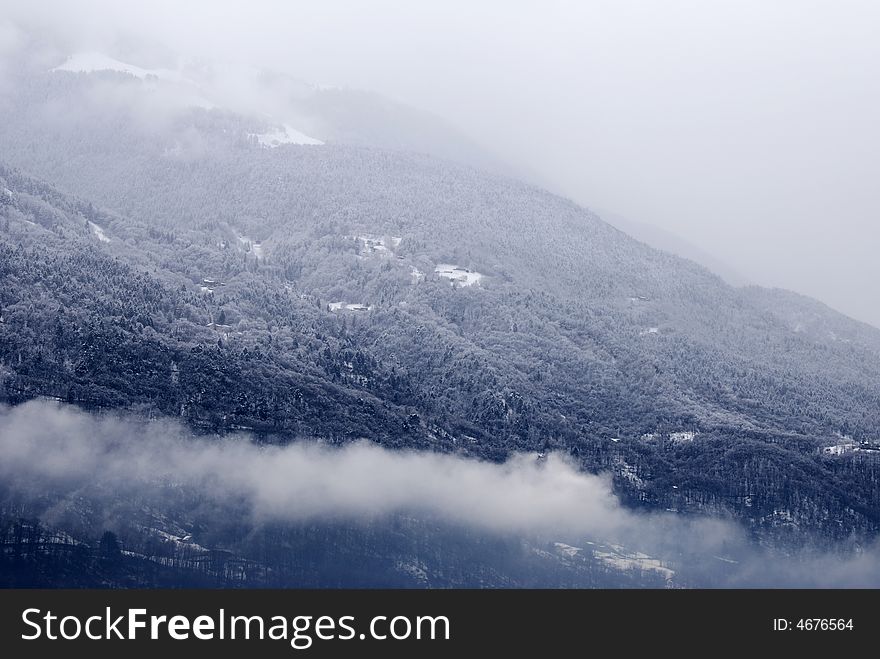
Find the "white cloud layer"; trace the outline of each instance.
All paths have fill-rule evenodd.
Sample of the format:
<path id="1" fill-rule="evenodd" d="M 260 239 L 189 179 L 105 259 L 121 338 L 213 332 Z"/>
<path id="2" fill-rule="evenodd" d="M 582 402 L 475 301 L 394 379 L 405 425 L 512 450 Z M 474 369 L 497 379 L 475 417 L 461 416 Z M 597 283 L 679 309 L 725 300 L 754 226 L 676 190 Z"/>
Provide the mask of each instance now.
<path id="1" fill-rule="evenodd" d="M 363 443 L 334 448 L 302 441 L 285 446 L 261 446 L 244 436 L 228 438 L 193 437 L 176 422 L 104 415 L 96 416 L 57 403 L 35 401 L 12 408 L 0 408 L 0 485 L 25 497 L 111 496 L 159 501 L 170 485 L 198 493 L 217 510 L 248 510 L 251 524 L 334 521 L 374 521 L 398 513 L 441 519 L 488 533 L 512 534 L 556 540 L 619 542 L 661 558 L 705 563 L 701 570 L 727 569 L 721 584 L 736 586 L 791 586 L 880 587 L 880 551 L 869 546 L 858 553 L 805 551 L 801 554 L 777 555 L 751 545 L 739 526 L 719 519 L 638 513 L 623 507 L 611 490 L 610 478 L 582 473 L 559 454 L 538 462 L 535 455 L 516 455 L 503 465 L 426 452 L 394 451 Z M 715 556 L 734 557 L 735 567 Z"/>

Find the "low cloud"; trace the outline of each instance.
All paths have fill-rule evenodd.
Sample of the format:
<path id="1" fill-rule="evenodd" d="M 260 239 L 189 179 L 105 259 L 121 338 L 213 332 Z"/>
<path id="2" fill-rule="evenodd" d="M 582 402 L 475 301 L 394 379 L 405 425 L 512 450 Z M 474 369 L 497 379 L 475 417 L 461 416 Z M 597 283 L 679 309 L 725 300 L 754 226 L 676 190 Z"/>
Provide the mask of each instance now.
<path id="1" fill-rule="evenodd" d="M 784 556 L 756 548 L 739 526 L 726 520 L 640 513 L 624 508 L 613 493 L 609 477 L 586 474 L 562 456 L 552 454 L 539 461 L 535 455 L 518 454 L 502 465 L 428 452 L 392 451 L 364 442 L 337 448 L 303 440 L 286 446 L 260 446 L 247 436 L 224 438 L 194 437 L 176 422 L 88 414 L 70 406 L 40 401 L 0 410 L 0 485 L 23 497 L 71 497 L 98 491 L 117 497 L 144 496 L 159 497 L 171 487 L 195 491 L 221 509 L 226 506 L 244 509 L 252 524 L 314 522 L 319 520 L 365 522 L 396 514 L 409 514 L 437 518 L 487 532 L 574 541 L 590 538 L 603 542 L 619 542 L 680 564 L 689 563 L 699 578 L 717 586 L 880 586 L 880 554 L 875 547 L 856 553 L 821 553 Z"/>
<path id="2" fill-rule="evenodd" d="M 127 420 L 109 416 L 95 417 L 75 408 L 34 401 L 0 414 L 0 477 L 69 490 L 97 481 L 127 489 L 168 482 L 198 488 L 217 498 L 232 497 L 245 500 L 256 520 L 307 520 L 324 517 L 371 518 L 399 512 L 419 512 L 438 515 L 457 522 L 503 532 L 553 531 L 563 528 L 587 534 L 614 534 L 633 520 L 612 494 L 608 478 L 583 474 L 558 454 L 539 461 L 535 455 L 516 455 L 503 465 L 426 452 L 392 451 L 364 442 L 336 448 L 305 441 L 283 446 L 259 446 L 246 436 L 227 438 L 192 438 L 176 423 Z"/>

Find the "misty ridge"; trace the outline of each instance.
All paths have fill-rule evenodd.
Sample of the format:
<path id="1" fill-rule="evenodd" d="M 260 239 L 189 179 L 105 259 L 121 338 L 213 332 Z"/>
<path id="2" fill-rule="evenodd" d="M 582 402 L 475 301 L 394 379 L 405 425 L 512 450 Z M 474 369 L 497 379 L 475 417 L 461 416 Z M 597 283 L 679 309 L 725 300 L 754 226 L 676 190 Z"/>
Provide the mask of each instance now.
<path id="1" fill-rule="evenodd" d="M 333 448 L 310 441 L 297 441 L 283 447 L 259 445 L 246 435 L 218 439 L 192 436 L 176 422 L 105 414 L 96 416 L 53 402 L 36 401 L 0 411 L 0 450 L 5 458 L 0 470 L 5 505 L 46 505 L 42 517 L 49 522 L 63 518 L 67 507 L 88 507 L 103 499 L 106 518 L 93 520 L 103 528 L 124 529 L 124 517 L 140 505 L 171 516 L 182 491 L 196 503 L 178 515 L 193 516 L 193 510 L 204 507 L 218 520 L 231 515 L 251 530 L 274 524 L 342 523 L 358 525 L 382 524 L 395 515 L 412 515 L 464 527 L 478 534 L 525 538 L 539 546 L 549 545 L 569 551 L 582 548 L 557 541 L 594 545 L 590 539 L 624 543 L 661 558 L 648 564 L 673 575 L 680 568 L 689 585 L 819 587 L 876 587 L 880 582 L 880 549 L 865 546 L 855 556 L 806 550 L 782 555 L 755 549 L 735 522 L 706 518 L 686 520 L 674 515 L 636 513 L 623 507 L 611 490 L 609 478 L 585 474 L 561 455 L 515 455 L 502 465 L 422 452 L 386 450 L 366 442 Z M 44 499 L 47 492 L 57 497 L 48 504 Z M 646 569 L 637 563 L 626 569 Z"/>
<path id="2" fill-rule="evenodd" d="M 877 585 L 880 515 L 880 330 L 833 309 L 876 323 L 872 277 L 873 164 L 847 157 L 857 132 L 842 134 L 833 104 L 812 101 L 820 83 L 843 109 L 854 99 L 821 58 L 859 64 L 864 29 L 836 18 L 794 44 L 786 32 L 765 47 L 795 53 L 834 24 L 853 38 L 822 51 L 810 71 L 775 51 L 750 56 L 727 38 L 725 17 L 749 34 L 755 10 L 769 26 L 783 15 L 746 4 L 730 13 L 691 9 L 686 16 L 709 18 L 698 32 L 652 8 L 642 10 L 684 41 L 592 9 L 473 8 L 473 19 L 504 12 L 488 51 L 478 22 L 461 22 L 461 7 L 438 8 L 429 29 L 406 8 L 391 13 L 382 28 L 390 50 L 416 38 L 412 59 L 376 52 L 354 26 L 283 4 L 229 5 L 230 20 L 205 12 L 199 24 L 94 0 L 41 13 L 16 5 L 0 23 L 0 584 L 112 587 L 859 587 Z M 258 43 L 242 27 L 272 14 Z M 804 85 L 777 96 L 781 73 Z M 378 19 L 343 1 L 341 16 Z M 703 86 L 695 61 L 718 65 Z M 800 111 L 786 124 L 774 113 L 792 104 Z M 876 132 L 865 127 L 860 144 L 871 144 Z M 534 28 L 524 42 L 516 25 Z"/>
<path id="3" fill-rule="evenodd" d="M 837 10 L 787 0 L 773 5 L 751 0 L 723 7 L 685 2 L 563 5 L 435 3 L 413 7 L 366 7 L 350 0 L 335 0 L 325 12 L 308 3 L 227 3 L 221 13 L 202 1 L 183 13 L 169 0 L 142 7 L 97 0 L 45 1 L 36 6 L 6 1 L 0 31 L 0 89 L 24 66 L 50 70 L 77 53 L 101 53 L 146 71 L 176 71 L 188 80 L 209 81 L 210 98 L 197 98 L 176 79 L 177 97 L 215 109 L 283 117 L 301 132 L 324 141 L 443 152 L 444 157 L 489 162 L 589 207 L 608 209 L 625 220 L 619 227 L 647 242 L 711 266 L 724 263 L 736 279 L 793 290 L 818 298 L 853 317 L 879 325 L 871 283 L 879 277 L 874 260 L 877 163 L 868 155 L 876 151 L 880 137 L 873 119 L 877 106 L 878 12 L 867 3 L 849 3 Z M 395 130 L 380 120 L 393 106 Z M 670 233 L 677 241 L 655 241 L 658 230 Z M 352 106 L 351 90 L 365 90 Z M 427 112 L 441 119 L 426 124 Z"/>

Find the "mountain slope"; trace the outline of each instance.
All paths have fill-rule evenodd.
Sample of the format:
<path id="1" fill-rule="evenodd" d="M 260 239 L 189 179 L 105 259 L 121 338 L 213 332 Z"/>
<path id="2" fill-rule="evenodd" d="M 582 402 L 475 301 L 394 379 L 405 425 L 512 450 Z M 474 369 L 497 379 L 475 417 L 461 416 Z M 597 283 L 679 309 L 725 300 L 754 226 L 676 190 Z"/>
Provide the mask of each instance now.
<path id="1" fill-rule="evenodd" d="M 745 276 L 727 263 L 692 244 L 684 238 L 654 225 L 631 220 L 611 211 L 595 209 L 602 219 L 624 232 L 656 249 L 662 250 L 693 261 L 700 264 L 721 277 L 729 284 L 735 286 L 744 286 L 750 283 Z"/>
<path id="2" fill-rule="evenodd" d="M 63 109 L 68 112 L 99 105 L 134 106 L 142 121 L 165 121 L 201 110 L 238 117 L 240 126 L 250 129 L 246 134 L 270 149 L 284 143 L 314 144 L 333 143 L 426 153 L 500 171 L 511 169 L 439 117 L 373 93 L 352 89 L 310 84 L 287 75 L 228 62 L 223 64 L 176 58 L 156 47 L 152 57 L 136 59 L 143 66 L 100 52 L 76 52 L 64 56 L 39 41 L 19 44 L 20 50 L 3 53 L 10 70 L 15 71 L 0 89 L 0 103 L 11 109 L 34 100 L 33 93 L 42 101 L 74 94 L 77 100 Z"/>
<path id="3" fill-rule="evenodd" d="M 816 455 L 817 447 L 835 442 L 837 432 L 868 438 L 877 421 L 877 336 L 866 327 L 837 317 L 835 327 L 849 338 L 833 342 L 787 326 L 787 320 L 692 264 L 654 252 L 563 200 L 522 185 L 426 158 L 334 147 L 293 147 L 270 151 L 245 148 L 199 161 L 126 161 L 129 169 L 103 185 L 143 213 L 142 220 L 104 213 L 5 169 L 7 239 L 4 298 L 4 386 L 10 401 L 51 394 L 88 407 L 131 407 L 183 416 L 193 427 L 222 432 L 244 426 L 280 439 L 303 433 L 340 441 L 365 436 L 391 446 L 420 446 L 499 459 L 512 450 L 555 447 L 578 455 L 587 469 L 613 469 L 621 493 L 647 506 L 730 510 L 773 528 L 773 511 L 795 507 L 802 525 L 829 530 L 828 509 L 851 530 L 876 527 L 875 463 L 832 460 Z M 463 286 L 432 271 L 443 262 L 457 263 L 484 275 L 475 286 Z M 745 473 L 763 472 L 767 487 L 756 493 Z M 535 233 L 502 232 L 516 225 L 529 219 Z M 335 301 L 373 308 L 362 311 L 333 310 Z M 99 240 L 93 225 L 100 226 L 109 242 Z"/>
<path id="4" fill-rule="evenodd" d="M 224 433 L 244 426 L 273 442 L 313 435 L 334 442 L 366 437 L 390 446 L 430 448 L 499 460 L 513 451 L 556 449 L 573 454 L 588 471 L 613 471 L 617 489 L 631 504 L 693 512 L 729 511 L 761 533 L 835 537 L 876 532 L 880 507 L 873 451 L 825 455 L 819 450 L 846 441 L 875 443 L 880 422 L 880 332 L 797 296 L 754 288 L 735 289 L 700 266 L 641 244 L 573 203 L 517 181 L 429 156 L 338 144 L 265 147 L 257 137 L 272 126 L 227 110 L 149 104 L 150 80 L 108 72 L 86 75 L 55 73 L 27 78 L 14 96 L 5 95 L 0 140 L 7 161 L 57 186 L 3 168 L 2 368 L 4 397 L 15 403 L 40 395 L 56 396 L 89 408 L 125 408 L 180 417 L 202 432 Z"/>

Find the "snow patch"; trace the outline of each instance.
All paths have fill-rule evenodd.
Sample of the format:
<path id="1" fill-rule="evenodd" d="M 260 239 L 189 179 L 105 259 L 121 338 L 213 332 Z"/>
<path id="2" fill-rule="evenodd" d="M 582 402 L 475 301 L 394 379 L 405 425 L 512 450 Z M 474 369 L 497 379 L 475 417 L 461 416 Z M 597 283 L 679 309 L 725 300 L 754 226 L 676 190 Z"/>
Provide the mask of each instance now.
<path id="1" fill-rule="evenodd" d="M 856 451 L 858 448 L 855 442 L 842 442 L 835 445 L 822 447 L 823 454 L 839 456 Z"/>
<path id="2" fill-rule="evenodd" d="M 209 550 L 203 546 L 192 541 L 192 535 L 190 534 L 176 535 L 157 528 L 148 529 L 145 527 L 141 527 L 145 530 L 150 531 L 164 541 L 170 543 L 177 545 L 185 545 L 195 551 L 201 553 L 208 552 Z"/>
<path id="3" fill-rule="evenodd" d="M 236 234 L 237 239 L 244 248 L 246 252 L 249 251 L 259 260 L 263 260 L 265 256 L 265 251 L 262 242 L 253 240 L 250 238 L 241 234 Z"/>
<path id="4" fill-rule="evenodd" d="M 248 133 L 248 136 L 256 138 L 259 144 L 265 148 L 275 148 L 285 144 L 308 145 L 324 145 L 323 141 L 311 137 L 295 129 L 287 124 L 282 124 L 280 128 L 266 133 Z"/>
<path id="5" fill-rule="evenodd" d="M 851 341 L 848 339 L 843 338 L 839 336 L 833 331 L 829 331 L 829 337 L 832 342 L 850 343 Z"/>
<path id="6" fill-rule="evenodd" d="M 452 264 L 440 263 L 435 268 L 435 273 L 444 278 L 450 279 L 453 286 L 471 286 L 478 283 L 483 277 L 481 273 L 459 266 Z"/>
<path id="7" fill-rule="evenodd" d="M 581 548 L 572 546 L 564 543 L 558 542 L 554 542 L 554 547 L 558 553 L 565 555 L 569 557 L 573 557 L 579 553 L 584 550 Z"/>
<path id="8" fill-rule="evenodd" d="M 416 560 L 406 561 L 398 560 L 395 565 L 396 570 L 409 576 L 420 583 L 427 584 L 429 580 L 428 578 L 427 567 L 423 562 Z"/>
<path id="9" fill-rule="evenodd" d="M 392 252 L 389 248 L 389 243 L 392 249 L 400 245 L 402 238 L 394 236 L 380 236 L 367 234 L 354 237 L 360 244 L 359 253 L 363 256 L 377 255 L 380 256 L 390 256 Z"/>
<path id="10" fill-rule="evenodd" d="M 88 224 L 93 234 L 97 237 L 100 242 L 108 243 L 112 241 L 110 239 L 106 234 L 102 227 L 93 222 L 89 221 L 88 220 Z"/>
<path id="11" fill-rule="evenodd" d="M 598 560 L 619 571 L 630 571 L 655 572 L 664 577 L 668 584 L 675 575 L 675 571 L 663 565 L 662 561 L 640 552 L 627 550 L 619 545 L 602 545 L 600 549 L 593 550 L 593 554 Z"/>
<path id="12" fill-rule="evenodd" d="M 180 72 L 168 69 L 147 69 L 126 63 L 99 52 L 81 52 L 69 56 L 65 62 L 51 70 L 51 72 L 65 71 L 69 72 L 88 73 L 99 71 L 113 71 L 127 74 L 142 79 L 152 76 L 163 79 L 175 81 L 183 81 Z"/>
<path id="13" fill-rule="evenodd" d="M 618 461 L 620 476 L 631 483 L 635 487 L 640 489 L 644 487 L 644 480 L 639 476 L 635 467 L 623 460 Z"/>
<path id="14" fill-rule="evenodd" d="M 370 311 L 374 308 L 373 305 L 368 305 L 361 303 L 332 302 L 328 304 L 328 311 L 335 312 L 344 310 L 361 312 Z"/>

